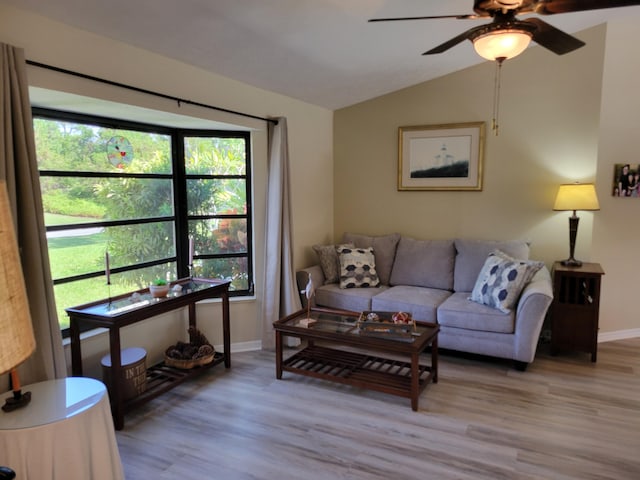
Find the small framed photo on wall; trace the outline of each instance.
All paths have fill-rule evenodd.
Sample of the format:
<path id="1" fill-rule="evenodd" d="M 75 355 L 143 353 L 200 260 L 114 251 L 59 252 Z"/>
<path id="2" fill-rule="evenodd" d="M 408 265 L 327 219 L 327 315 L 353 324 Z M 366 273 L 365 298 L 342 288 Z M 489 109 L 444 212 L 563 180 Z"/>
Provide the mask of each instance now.
<path id="1" fill-rule="evenodd" d="M 615 164 L 614 169 L 612 191 L 613 196 L 619 197 L 636 198 L 640 198 L 640 164 L 633 166 L 630 164 Z"/>

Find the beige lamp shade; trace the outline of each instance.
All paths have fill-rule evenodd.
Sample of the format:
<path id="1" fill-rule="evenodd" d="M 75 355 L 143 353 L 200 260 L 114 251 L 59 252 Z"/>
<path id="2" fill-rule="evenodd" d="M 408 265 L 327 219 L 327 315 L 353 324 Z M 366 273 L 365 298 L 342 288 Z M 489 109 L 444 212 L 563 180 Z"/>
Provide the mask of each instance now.
<path id="1" fill-rule="evenodd" d="M 35 348 L 35 341 L 24 280 L 6 187 L 5 182 L 0 182 L 0 374 L 7 372 L 21 363 L 31 355 Z"/>
<path id="2" fill-rule="evenodd" d="M 553 209 L 556 211 L 574 211 L 578 210 L 585 211 L 595 211 L 600 210 L 599 204 L 594 184 L 582 184 L 576 183 L 574 184 L 565 184 L 560 186 L 558 192 Z"/>

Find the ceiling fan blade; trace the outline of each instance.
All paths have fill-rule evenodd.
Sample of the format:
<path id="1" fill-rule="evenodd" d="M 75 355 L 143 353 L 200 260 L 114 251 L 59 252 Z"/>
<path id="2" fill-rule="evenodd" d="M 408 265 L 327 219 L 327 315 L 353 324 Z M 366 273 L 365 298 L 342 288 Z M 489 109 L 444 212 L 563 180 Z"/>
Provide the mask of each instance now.
<path id="1" fill-rule="evenodd" d="M 468 30 L 442 44 L 435 47 L 430 50 L 423 53 L 422 55 L 429 55 L 442 53 L 447 50 L 453 47 L 467 39 L 471 38 L 476 31 L 484 29 L 487 26 L 482 25 Z"/>
<path id="2" fill-rule="evenodd" d="M 488 16 L 490 15 L 464 14 L 462 15 L 453 15 L 431 16 L 404 17 L 383 18 L 379 18 L 369 19 L 368 22 L 384 22 L 397 21 L 416 20 L 439 19 L 445 19 L 449 18 L 458 19 L 475 19 Z"/>
<path id="3" fill-rule="evenodd" d="M 533 41 L 559 55 L 565 54 L 584 46 L 584 42 L 576 38 L 537 18 L 533 18 L 522 21 L 537 26 L 533 33 Z"/>
<path id="4" fill-rule="evenodd" d="M 631 6 L 640 5 L 640 0 L 538 0 L 533 2 L 531 6 L 521 10 L 519 13 L 534 12 L 543 15 L 547 15 L 583 11 L 601 9 L 606 9 Z"/>

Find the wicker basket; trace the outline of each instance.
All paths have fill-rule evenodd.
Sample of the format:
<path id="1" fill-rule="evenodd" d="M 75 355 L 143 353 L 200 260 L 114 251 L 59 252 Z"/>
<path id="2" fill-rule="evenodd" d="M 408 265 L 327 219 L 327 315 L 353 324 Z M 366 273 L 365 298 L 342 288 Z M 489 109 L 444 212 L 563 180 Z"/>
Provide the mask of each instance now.
<path id="1" fill-rule="evenodd" d="M 207 356 L 195 359 L 177 359 L 169 357 L 165 355 L 164 363 L 169 366 L 181 369 L 190 369 L 201 366 L 206 365 L 210 363 L 214 360 L 215 353 Z"/>

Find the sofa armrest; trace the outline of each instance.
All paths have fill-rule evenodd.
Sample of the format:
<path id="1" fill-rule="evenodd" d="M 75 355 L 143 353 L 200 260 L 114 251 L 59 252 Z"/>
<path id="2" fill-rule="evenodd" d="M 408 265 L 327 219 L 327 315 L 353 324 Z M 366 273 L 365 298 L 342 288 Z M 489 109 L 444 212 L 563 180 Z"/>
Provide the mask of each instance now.
<path id="1" fill-rule="evenodd" d="M 544 266 L 534 276 L 524 289 L 518 303 L 516 313 L 516 327 L 515 360 L 527 363 L 532 362 L 535 356 L 537 346 L 541 329 L 553 298 L 551 277 L 548 269 Z"/>
<path id="2" fill-rule="evenodd" d="M 309 275 L 311 275 L 311 279 L 313 283 L 314 288 L 324 285 L 325 277 L 320 265 L 314 265 L 300 270 L 296 272 L 296 281 L 301 302 L 303 308 L 307 308 L 307 299 L 305 294 L 305 290 L 309 280 Z M 311 302 L 311 306 L 315 306 L 315 297 L 312 297 Z"/>

